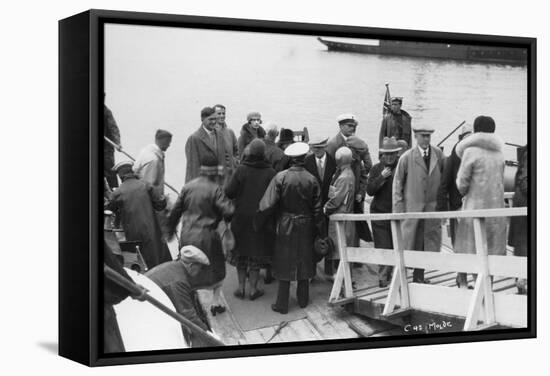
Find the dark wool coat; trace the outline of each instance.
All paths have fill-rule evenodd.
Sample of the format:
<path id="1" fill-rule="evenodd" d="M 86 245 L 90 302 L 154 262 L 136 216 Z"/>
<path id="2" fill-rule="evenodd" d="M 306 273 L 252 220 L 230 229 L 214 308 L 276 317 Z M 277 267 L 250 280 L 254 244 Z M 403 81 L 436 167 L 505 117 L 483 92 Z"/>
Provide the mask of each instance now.
<path id="1" fill-rule="evenodd" d="M 216 135 L 216 145 L 213 145 L 210 137 L 201 124 L 200 128 L 191 135 L 186 142 L 185 151 L 187 163 L 185 183 L 189 182 L 199 176 L 200 172 L 200 167 L 202 158 L 209 155 L 218 161 L 218 165 L 223 166 L 223 172 L 225 175 L 226 167 L 225 141 L 222 133 L 215 129 L 214 131 Z"/>
<path id="2" fill-rule="evenodd" d="M 238 139 L 238 151 L 240 159 L 242 159 L 244 150 L 249 143 L 255 138 L 264 139 L 266 134 L 265 129 L 261 126 L 259 126 L 255 133 L 249 123 L 245 123 L 241 129 L 240 135 Z"/>
<path id="3" fill-rule="evenodd" d="M 336 163 L 333 157 L 326 153 L 325 154 L 325 161 L 324 174 L 323 179 L 320 178 L 317 166 L 316 158 L 314 154 L 309 154 L 305 159 L 304 168 L 312 174 L 316 178 L 320 185 L 321 189 L 321 194 L 322 206 L 324 206 L 328 199 L 329 188 L 331 184 L 332 179 L 336 170 Z"/>
<path id="4" fill-rule="evenodd" d="M 367 184 L 367 193 L 373 197 L 370 206 L 370 213 L 392 213 L 392 188 L 396 165 L 388 167 L 392 168 L 392 175 L 386 178 L 382 177 L 381 173 L 386 166 L 384 163 L 376 163 L 370 171 Z M 393 249 L 393 244 L 391 226 L 390 221 L 371 221 L 374 244 L 376 248 Z"/>
<path id="5" fill-rule="evenodd" d="M 114 148 L 111 144 L 104 140 L 104 174 L 111 188 L 117 187 L 118 185 L 116 174 L 112 169 L 115 160 L 114 155 Z M 103 120 L 104 132 L 104 136 L 108 138 L 119 146 L 121 141 L 120 136 L 120 132 L 111 110 L 106 106 L 104 104 L 104 115 Z"/>
<path id="6" fill-rule="evenodd" d="M 527 146 L 518 149 L 518 160 L 519 164 L 515 179 L 515 192 L 513 198 L 513 207 L 525 207 L 528 203 L 528 153 Z M 519 256 L 527 256 L 527 236 L 528 232 L 526 215 L 519 217 L 513 217 L 510 219 L 509 244 L 514 247 L 514 255 Z"/>
<path id="7" fill-rule="evenodd" d="M 418 147 L 414 147 L 406 151 L 399 159 L 395 173 L 392 190 L 393 198 L 393 212 L 397 213 L 412 212 L 435 212 L 437 201 L 437 194 L 441 179 L 443 152 L 438 148 L 430 145 L 430 162 L 428 170 Z M 439 252 L 441 247 L 441 220 L 435 219 L 426 220 L 411 219 L 401 221 L 401 226 L 404 244 L 404 249 L 435 252 Z"/>
<path id="8" fill-rule="evenodd" d="M 204 176 L 200 176 L 184 186 L 168 219 L 168 228 L 169 234 L 174 234 L 181 217 L 181 232 L 179 242 L 179 248 L 188 245 L 193 245 L 203 251 L 210 260 L 210 265 L 203 268 L 197 283 L 200 287 L 208 287 L 225 279 L 225 257 L 223 253 L 220 235 L 216 230 L 220 221 L 224 219 L 229 221 L 234 211 L 233 203 L 225 196 L 220 186 Z"/>
<path id="9" fill-rule="evenodd" d="M 444 164 L 440 187 L 439 186 L 437 211 L 453 211 L 461 209 L 462 204 L 462 196 L 458 190 L 456 184 L 456 179 L 461 161 L 456 152 L 457 143 L 453 148 L 451 154 L 445 159 Z"/>
<path id="10" fill-rule="evenodd" d="M 145 275 L 158 285 L 166 294 L 170 299 L 174 306 L 177 312 L 207 332 L 208 328 L 202 320 L 197 312 L 195 304 L 196 300 L 196 294 L 191 282 L 192 278 L 184 265 L 180 260 L 163 263 L 146 272 Z M 192 347 L 201 347 L 196 339 L 192 338 L 186 338 L 192 342 Z"/>
<path id="11" fill-rule="evenodd" d="M 226 185 L 225 190 L 227 197 L 234 200 L 235 208 L 235 212 L 231 224 L 231 228 L 235 237 L 235 247 L 234 252 L 235 256 L 246 256 L 251 257 L 257 260 L 261 263 L 269 263 L 272 253 L 274 239 L 274 235 L 271 229 L 267 226 L 257 232 L 253 227 L 253 219 L 258 209 L 259 203 L 272 179 L 276 175 L 275 170 L 271 167 L 267 161 L 254 158 L 250 156 L 238 166 L 229 183 Z"/>
<path id="12" fill-rule="evenodd" d="M 394 137 L 398 140 L 400 139 L 405 140 L 408 144 L 408 148 L 411 148 L 412 144 L 412 134 L 411 129 L 412 117 L 405 111 L 401 109 L 401 114 L 396 114 L 390 111 L 383 119 L 381 124 L 379 138 L 379 148 L 381 148 L 384 137 Z"/>
<path id="13" fill-rule="evenodd" d="M 160 211 L 166 207 L 166 200 L 153 186 L 139 179 L 134 174 L 128 174 L 122 178 L 123 181 L 119 188 L 112 193 L 110 200 L 109 208 L 119 212 L 121 216 L 122 227 L 125 233 L 126 240 L 131 241 L 138 241 L 142 242 L 141 253 L 148 268 L 152 268 L 161 263 L 172 260 L 169 250 L 164 239 L 159 225 L 158 218 L 155 211 Z"/>
<path id="14" fill-rule="evenodd" d="M 458 144 L 456 149 L 458 157 L 462 159 L 456 182 L 458 190 L 463 194 L 464 198 L 462 209 L 467 210 L 499 208 L 504 208 L 504 176 L 505 160 L 502 152 L 503 143 L 495 134 L 479 132 L 472 135 L 463 140 Z M 485 218 L 488 253 L 492 255 L 506 255 L 506 232 L 507 218 Z M 458 220 L 455 249 L 459 253 L 476 253 L 472 218 L 464 218 Z"/>
<path id="15" fill-rule="evenodd" d="M 274 169 L 276 169 L 278 164 L 284 156 L 284 153 L 282 149 L 274 142 L 268 139 L 265 139 L 265 158 L 270 164 Z"/>
<path id="16" fill-rule="evenodd" d="M 321 192 L 317 179 L 300 165 L 295 165 L 277 174 L 270 183 L 260 203 L 259 208 L 257 227 L 261 227 L 264 218 L 272 215 L 276 215 L 276 237 L 272 268 L 274 277 L 283 281 L 304 280 L 312 278 L 315 274 L 314 240 L 318 232 L 322 232 L 323 220 L 321 205 Z"/>

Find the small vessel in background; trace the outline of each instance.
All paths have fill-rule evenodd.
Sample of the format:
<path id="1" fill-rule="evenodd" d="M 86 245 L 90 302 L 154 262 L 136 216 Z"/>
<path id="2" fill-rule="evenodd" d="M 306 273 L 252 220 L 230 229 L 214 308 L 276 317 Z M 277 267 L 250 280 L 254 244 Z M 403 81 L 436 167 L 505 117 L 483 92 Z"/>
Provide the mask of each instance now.
<path id="1" fill-rule="evenodd" d="M 527 65 L 527 50 L 522 48 L 502 47 L 482 46 L 455 44 L 419 42 L 384 40 L 379 40 L 377 44 L 367 44 L 370 40 L 365 40 L 365 43 L 347 42 L 340 40 L 329 40 L 320 37 L 316 38 L 331 51 L 400 56 L 445 59 L 458 60 L 487 63 L 518 65 Z"/>

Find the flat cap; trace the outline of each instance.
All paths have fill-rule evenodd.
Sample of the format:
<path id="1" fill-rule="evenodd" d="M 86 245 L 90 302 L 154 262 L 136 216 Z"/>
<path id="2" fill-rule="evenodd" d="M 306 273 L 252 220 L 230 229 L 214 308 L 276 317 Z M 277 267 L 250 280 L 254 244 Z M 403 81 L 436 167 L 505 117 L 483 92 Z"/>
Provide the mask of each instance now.
<path id="1" fill-rule="evenodd" d="M 327 146 L 328 141 L 328 137 L 324 137 L 316 136 L 318 137 L 314 137 L 308 141 L 308 144 L 312 147 L 323 147 Z"/>
<path id="2" fill-rule="evenodd" d="M 205 253 L 195 246 L 191 245 L 187 245 L 180 249 L 180 254 L 182 262 L 191 263 L 196 263 L 206 265 L 210 265 L 209 260 Z"/>
<path id="3" fill-rule="evenodd" d="M 285 149 L 284 154 L 290 157 L 297 157 L 302 156 L 307 154 L 309 150 L 309 145 L 303 142 L 297 142 L 290 145 Z"/>
<path id="4" fill-rule="evenodd" d="M 391 100 L 391 102 L 399 102 L 401 105 L 403 101 L 403 97 L 392 97 Z"/>
<path id="5" fill-rule="evenodd" d="M 424 134 L 430 134 L 434 132 L 435 130 L 433 127 L 425 125 L 421 126 L 418 126 L 413 128 L 413 130 L 415 133 Z"/>

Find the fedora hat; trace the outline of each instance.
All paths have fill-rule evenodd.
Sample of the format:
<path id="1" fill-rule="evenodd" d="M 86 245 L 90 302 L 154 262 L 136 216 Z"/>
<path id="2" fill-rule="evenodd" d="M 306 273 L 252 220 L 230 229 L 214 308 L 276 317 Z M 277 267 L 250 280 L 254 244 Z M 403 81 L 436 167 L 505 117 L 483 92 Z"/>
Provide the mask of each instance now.
<path id="1" fill-rule="evenodd" d="M 382 146 L 379 151 L 381 153 L 391 153 L 400 151 L 401 149 L 395 137 L 384 137 L 382 144 Z"/>

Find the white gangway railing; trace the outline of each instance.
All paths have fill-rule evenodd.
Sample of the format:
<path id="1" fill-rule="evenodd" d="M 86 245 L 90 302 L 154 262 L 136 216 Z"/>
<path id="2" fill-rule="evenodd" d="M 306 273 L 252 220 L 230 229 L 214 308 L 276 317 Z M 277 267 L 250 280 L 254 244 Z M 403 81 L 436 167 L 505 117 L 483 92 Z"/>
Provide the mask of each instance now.
<path id="1" fill-rule="evenodd" d="M 329 299 L 329 303 L 348 302 L 360 297 L 353 291 L 350 263 L 364 263 L 394 266 L 394 271 L 382 314 L 387 319 L 411 310 L 417 310 L 466 318 L 463 330 L 478 330 L 497 325 L 516 327 L 527 327 L 527 295 L 493 293 L 491 276 L 527 278 L 527 257 L 488 255 L 485 218 L 527 216 L 527 207 L 515 208 L 438 212 L 371 214 L 335 214 L 329 217 L 336 224 L 337 240 L 337 247 L 340 257 L 340 262 Z M 476 254 L 460 254 L 404 250 L 401 221 L 409 219 L 451 219 L 473 218 L 473 224 Z M 347 247 L 344 227 L 345 221 L 383 221 L 391 221 L 392 236 L 394 249 Z M 478 276 L 473 290 L 459 288 L 408 282 L 406 268 L 418 268 L 451 272 L 474 273 Z"/>

